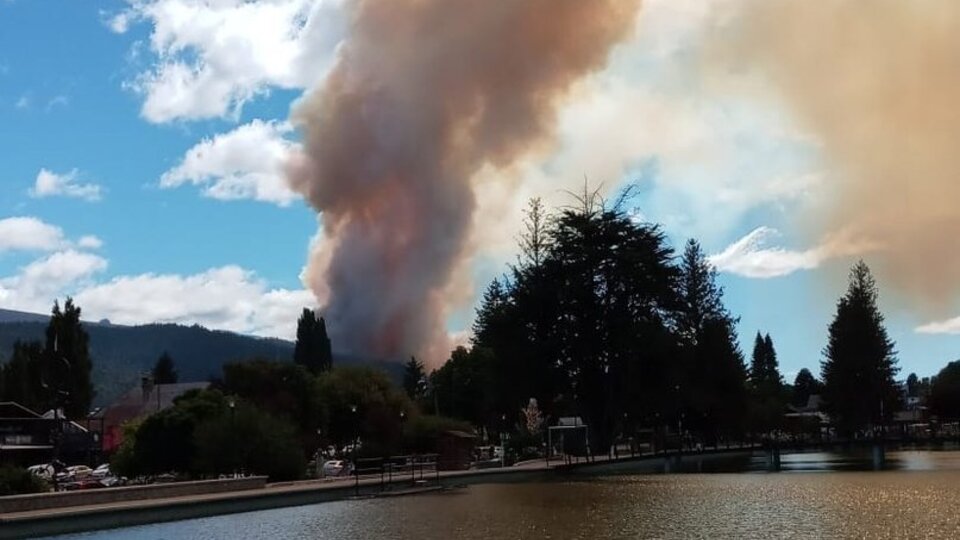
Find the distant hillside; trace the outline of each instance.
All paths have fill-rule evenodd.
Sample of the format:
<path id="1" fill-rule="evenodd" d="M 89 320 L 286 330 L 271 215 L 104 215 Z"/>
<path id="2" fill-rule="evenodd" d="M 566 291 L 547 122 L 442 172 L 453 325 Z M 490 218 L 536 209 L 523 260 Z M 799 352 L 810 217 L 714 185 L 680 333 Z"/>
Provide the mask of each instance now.
<path id="1" fill-rule="evenodd" d="M 284 361 L 292 360 L 294 343 L 288 341 L 247 336 L 195 326 L 190 327 L 172 324 L 155 324 L 139 326 L 127 326 L 93 323 L 83 323 L 90 336 L 90 350 L 93 361 L 93 380 L 97 395 L 95 406 L 108 404 L 138 382 L 142 373 L 151 369 L 159 356 L 166 351 L 174 358 L 181 382 L 201 381 L 221 376 L 224 363 L 256 357 Z M 42 340 L 48 317 L 0 310 L 0 357 L 7 360 L 16 341 Z M 402 376 L 402 366 L 398 363 L 371 361 L 334 354 L 334 365 L 368 365 L 386 370 L 397 382 Z"/>
<path id="2" fill-rule="evenodd" d="M 0 323 L 21 322 L 46 322 L 49 318 L 49 316 L 12 310 L 0 309 Z"/>

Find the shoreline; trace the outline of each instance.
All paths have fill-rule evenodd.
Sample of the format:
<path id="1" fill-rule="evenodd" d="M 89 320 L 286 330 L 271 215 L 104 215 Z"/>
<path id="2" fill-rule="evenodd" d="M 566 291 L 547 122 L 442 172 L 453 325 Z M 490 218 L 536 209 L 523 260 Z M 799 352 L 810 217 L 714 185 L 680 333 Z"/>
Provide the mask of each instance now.
<path id="1" fill-rule="evenodd" d="M 0 540 L 50 536 L 119 528 L 286 507 L 307 505 L 351 499 L 357 497 L 357 488 L 352 477 L 341 480 L 309 480 L 268 484 L 264 488 L 73 506 L 0 514 Z M 638 472 L 651 473 L 669 468 L 676 455 L 647 454 L 615 458 L 598 457 L 591 461 L 572 463 L 537 461 L 510 467 L 439 472 L 439 483 L 419 488 L 411 487 L 409 478 L 405 477 L 382 483 L 379 477 L 361 478 L 359 482 L 360 496 L 372 498 L 406 496 L 437 492 L 441 489 L 487 483 L 504 483 L 556 478 L 560 475 L 595 472 L 600 473 L 629 469 Z M 760 448 L 746 447 L 683 454 L 683 459 L 720 457 L 735 454 L 752 454 Z M 394 490 L 379 491 L 381 485 L 403 488 Z"/>

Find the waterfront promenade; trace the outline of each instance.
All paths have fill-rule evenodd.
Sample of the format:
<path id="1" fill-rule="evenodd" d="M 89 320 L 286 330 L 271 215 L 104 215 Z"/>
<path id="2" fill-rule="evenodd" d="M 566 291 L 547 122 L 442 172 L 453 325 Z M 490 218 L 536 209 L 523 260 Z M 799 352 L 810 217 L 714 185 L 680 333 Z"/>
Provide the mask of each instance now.
<path id="1" fill-rule="evenodd" d="M 319 503 L 361 497 L 372 497 L 392 495 L 408 495 L 470 484 L 512 482 L 540 479 L 567 472 L 613 470 L 619 467 L 634 467 L 641 463 L 653 470 L 664 470 L 677 454 L 643 454 L 617 457 L 597 456 L 589 460 L 581 459 L 572 462 L 536 460 L 509 467 L 452 471 L 429 472 L 424 474 L 425 483 L 412 483 L 409 475 L 397 475 L 387 480 L 376 474 L 360 478 L 358 482 L 352 477 L 266 484 L 263 488 L 89 504 L 4 513 L 0 514 L 0 540 L 60 534 L 129 526 L 275 508 Z M 690 459 L 735 453 L 750 453 L 760 447 L 745 447 L 709 451 L 684 455 Z"/>

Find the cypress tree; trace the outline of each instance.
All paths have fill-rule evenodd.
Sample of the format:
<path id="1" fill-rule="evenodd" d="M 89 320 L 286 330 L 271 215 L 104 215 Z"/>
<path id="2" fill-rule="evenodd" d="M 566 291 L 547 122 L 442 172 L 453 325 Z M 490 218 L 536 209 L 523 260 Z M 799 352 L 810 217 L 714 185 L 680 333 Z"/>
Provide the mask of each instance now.
<path id="1" fill-rule="evenodd" d="M 92 362 L 89 353 L 89 338 L 80 321 L 81 309 L 68 297 L 62 309 L 55 302 L 46 332 L 46 341 L 43 356 L 42 380 L 50 400 L 49 407 L 62 407 L 67 418 L 82 418 L 87 414 L 95 394 L 91 382 Z"/>
<path id="2" fill-rule="evenodd" d="M 314 374 L 329 370 L 332 366 L 332 351 L 331 342 L 328 336 L 324 319 L 318 316 L 310 309 L 304 308 L 298 321 L 297 336 L 294 352 L 294 362 L 305 367 Z"/>

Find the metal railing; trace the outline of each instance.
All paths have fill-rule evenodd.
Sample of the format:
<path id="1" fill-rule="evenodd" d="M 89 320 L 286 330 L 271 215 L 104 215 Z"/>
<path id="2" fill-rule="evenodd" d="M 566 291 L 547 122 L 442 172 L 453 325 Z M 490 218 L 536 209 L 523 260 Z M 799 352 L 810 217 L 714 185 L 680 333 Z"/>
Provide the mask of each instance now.
<path id="1" fill-rule="evenodd" d="M 361 479 L 373 479 L 379 477 L 379 486 L 380 493 L 389 490 L 395 485 L 402 485 L 408 481 L 411 488 L 421 486 L 426 487 L 431 482 L 436 486 L 440 485 L 439 454 L 418 454 L 414 455 L 392 456 L 356 459 L 353 470 L 355 494 L 359 496 Z"/>

